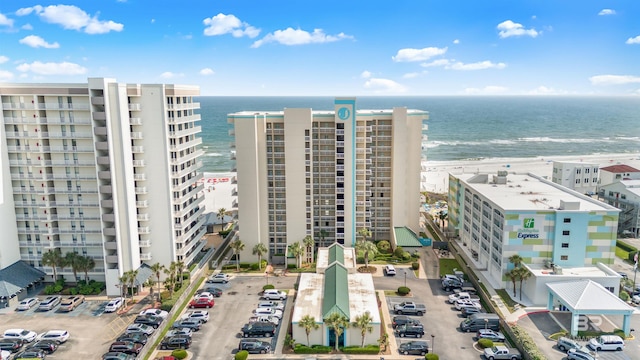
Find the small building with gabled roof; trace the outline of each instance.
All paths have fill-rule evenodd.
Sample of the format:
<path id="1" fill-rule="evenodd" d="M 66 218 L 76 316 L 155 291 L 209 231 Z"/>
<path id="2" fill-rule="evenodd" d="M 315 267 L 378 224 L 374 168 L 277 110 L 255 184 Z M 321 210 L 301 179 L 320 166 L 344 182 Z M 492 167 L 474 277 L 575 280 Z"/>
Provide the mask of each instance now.
<path id="1" fill-rule="evenodd" d="M 378 336 L 380 332 L 381 322 L 377 299 L 374 288 L 373 280 L 370 274 L 359 273 L 355 272 L 355 249 L 335 243 L 329 247 L 319 249 L 317 273 L 301 273 L 296 299 L 292 316 L 292 335 L 297 343 L 308 345 L 320 345 L 333 346 L 336 342 L 334 331 L 324 324 L 324 320 L 336 313 L 348 319 L 351 325 L 359 317 L 368 312 L 371 319 L 372 332 L 368 332 L 365 336 L 365 344 L 377 344 Z M 361 345 L 362 335 L 360 329 L 349 326 L 338 340 L 339 346 Z M 299 325 L 305 316 L 313 317 L 318 328 L 312 329 L 307 341 L 307 336 L 305 328 Z"/>
<path id="2" fill-rule="evenodd" d="M 640 170 L 628 165 L 624 164 L 618 164 L 600 168 L 600 175 L 599 186 L 607 185 L 623 180 L 640 180 Z"/>

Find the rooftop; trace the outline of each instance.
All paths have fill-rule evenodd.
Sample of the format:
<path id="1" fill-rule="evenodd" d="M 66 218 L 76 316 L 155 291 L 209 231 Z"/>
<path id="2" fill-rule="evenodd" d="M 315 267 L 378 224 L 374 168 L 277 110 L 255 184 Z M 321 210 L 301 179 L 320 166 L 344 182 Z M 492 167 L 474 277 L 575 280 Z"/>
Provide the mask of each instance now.
<path id="1" fill-rule="evenodd" d="M 594 311 L 601 311 L 605 309 L 609 311 L 634 312 L 634 308 L 606 289 L 600 284 L 590 280 L 575 281 L 548 283 L 547 286 L 550 290 L 563 300 L 564 303 L 571 309 L 585 312 Z"/>
<path id="2" fill-rule="evenodd" d="M 259 116 L 282 117 L 284 116 L 284 111 L 280 110 L 273 111 L 241 111 L 227 115 L 230 117 L 248 117 Z M 369 110 L 361 110 L 357 109 L 357 115 L 393 115 L 393 109 Z M 330 110 L 312 110 L 312 115 L 316 116 L 320 116 L 324 115 L 329 116 L 334 116 L 336 111 Z M 407 109 L 407 113 L 411 115 L 422 114 L 427 115 L 428 111 L 412 109 Z"/>
<path id="3" fill-rule="evenodd" d="M 532 174 L 520 174 L 510 173 L 503 177 L 499 177 L 494 174 L 486 174 L 467 173 L 463 174 L 451 174 L 456 178 L 460 179 L 468 187 L 485 196 L 498 206 L 505 210 L 530 210 L 535 211 L 556 209 L 560 210 L 567 209 L 583 211 L 617 211 L 616 208 L 576 192 Z"/>
<path id="4" fill-rule="evenodd" d="M 636 172 L 640 172 L 640 170 L 639 170 L 628 165 L 622 164 L 615 164 L 617 165 L 606 166 L 608 167 L 603 167 L 599 170 L 604 171 L 605 171 L 613 173 L 623 173 Z"/>
<path id="5" fill-rule="evenodd" d="M 330 257 L 330 247 L 325 248 L 319 248 L 317 254 L 317 264 L 316 268 L 318 273 L 323 273 L 325 269 L 335 261 L 335 256 L 332 260 Z M 343 248 L 343 260 L 338 262 L 343 264 L 349 271 L 350 273 L 355 272 L 356 266 L 356 260 L 355 249 L 351 247 L 345 247 L 341 245 L 336 243 L 338 246 Z"/>
<path id="6" fill-rule="evenodd" d="M 406 227 L 394 227 L 394 229 L 397 245 L 403 247 L 420 247 L 423 245 L 419 241 L 415 233 Z"/>
<path id="7" fill-rule="evenodd" d="M 598 265 L 578 267 L 561 267 L 561 274 L 554 272 L 554 270 L 546 267 L 542 264 L 525 264 L 525 265 L 535 277 L 544 276 L 554 276 L 571 277 L 582 278 L 587 277 L 591 278 L 602 277 L 621 277 L 617 274 L 614 275 L 614 271 L 609 269 L 609 272 L 603 269 L 607 265 Z"/>

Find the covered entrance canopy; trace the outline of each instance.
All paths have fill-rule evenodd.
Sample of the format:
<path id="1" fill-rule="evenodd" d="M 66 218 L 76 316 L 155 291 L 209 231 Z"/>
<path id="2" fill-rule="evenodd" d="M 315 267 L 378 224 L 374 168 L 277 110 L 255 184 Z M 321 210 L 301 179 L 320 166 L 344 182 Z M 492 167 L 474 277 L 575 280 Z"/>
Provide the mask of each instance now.
<path id="1" fill-rule="evenodd" d="M 579 330 L 583 330 L 578 328 L 580 315 L 621 315 L 624 317 L 623 324 L 623 331 L 627 337 L 630 333 L 630 318 L 635 309 L 598 283 L 591 280 L 579 280 L 575 281 L 559 282 L 546 284 L 549 290 L 549 294 L 547 306 L 547 310 L 553 310 L 554 302 L 555 298 L 572 313 L 571 324 L 571 335 L 577 336 Z"/>

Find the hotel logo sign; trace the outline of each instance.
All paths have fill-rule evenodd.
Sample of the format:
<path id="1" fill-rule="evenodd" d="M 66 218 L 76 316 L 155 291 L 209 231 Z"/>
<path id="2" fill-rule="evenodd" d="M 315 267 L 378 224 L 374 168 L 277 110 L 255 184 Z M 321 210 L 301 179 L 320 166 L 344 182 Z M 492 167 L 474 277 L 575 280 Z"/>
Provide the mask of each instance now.
<path id="1" fill-rule="evenodd" d="M 517 230 L 517 237 L 523 239 L 536 239 L 540 238 L 540 231 L 535 228 L 535 218 L 523 218 L 523 228 Z"/>

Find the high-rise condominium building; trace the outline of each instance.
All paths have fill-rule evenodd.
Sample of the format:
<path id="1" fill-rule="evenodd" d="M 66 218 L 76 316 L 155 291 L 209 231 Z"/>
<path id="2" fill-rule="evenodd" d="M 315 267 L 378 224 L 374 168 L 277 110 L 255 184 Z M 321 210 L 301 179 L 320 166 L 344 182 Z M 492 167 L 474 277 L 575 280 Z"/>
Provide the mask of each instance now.
<path id="1" fill-rule="evenodd" d="M 419 229 L 421 150 L 423 123 L 428 117 L 428 112 L 403 108 L 388 110 L 356 110 L 356 98 L 336 98 L 333 111 L 314 111 L 309 108 L 294 108 L 273 112 L 246 111 L 227 115 L 234 128 L 237 167 L 239 236 L 246 246 L 240 261 L 252 258 L 252 248 L 258 243 L 264 243 L 269 250 L 269 262 L 284 263 L 288 246 L 309 236 L 313 237 L 317 246 L 327 246 L 334 242 L 352 246 L 360 229 L 368 228 L 372 235 L 369 239 L 392 240 L 394 227 L 407 227 L 417 233 Z"/>
<path id="2" fill-rule="evenodd" d="M 103 78 L 89 78 L 87 83 L 71 84 L 0 84 L 1 178 L 0 210 L 2 229 L 0 268 L 5 268 L 21 259 L 53 276 L 53 269 L 42 264 L 44 252 L 58 250 L 63 254 L 73 252 L 93 258 L 96 265 L 89 273 L 91 278 L 106 282 L 108 295 L 120 294 L 118 278 L 125 272 L 138 269 L 143 263 L 168 265 L 173 261 L 182 261 L 188 266 L 203 246 L 202 237 L 206 230 L 203 214 L 201 186 L 197 186 L 201 140 L 198 136 L 199 106 L 192 98 L 200 93 L 196 86 L 126 84 Z M 70 279 L 74 276 L 71 267 L 57 268 L 57 275 Z"/>

